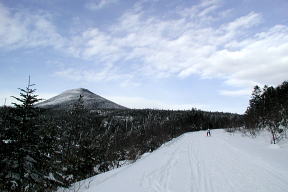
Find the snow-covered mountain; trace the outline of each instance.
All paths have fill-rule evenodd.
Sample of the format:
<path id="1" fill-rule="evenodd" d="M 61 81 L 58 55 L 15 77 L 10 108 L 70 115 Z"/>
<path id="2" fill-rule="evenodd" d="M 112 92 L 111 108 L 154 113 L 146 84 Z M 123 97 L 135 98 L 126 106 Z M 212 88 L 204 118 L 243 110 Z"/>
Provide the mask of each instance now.
<path id="1" fill-rule="evenodd" d="M 124 107 L 104 98 L 96 94 L 95 94 L 87 89 L 81 88 L 77 88 L 79 89 L 73 89 L 65 91 L 62 93 L 58 95 L 40 103 L 36 105 L 37 107 L 44 108 L 63 109 L 67 109 L 71 107 L 78 100 L 80 95 L 84 96 L 83 97 L 84 104 L 85 108 L 92 110 L 101 109 L 125 109 L 125 107 Z"/>
<path id="2" fill-rule="evenodd" d="M 270 135 L 261 135 L 254 139 L 249 137 L 245 137 L 240 133 L 235 133 L 232 135 L 222 130 L 211 130 L 212 137 L 207 137 L 205 131 L 187 133 L 165 144 L 155 151 L 150 154 L 146 154 L 134 163 L 87 179 L 76 183 L 70 187 L 71 191 L 88 192 L 171 192 L 274 192 L 288 192 L 288 168 L 287 164 L 288 154 L 288 148 L 287 143 L 276 145 L 269 145 L 270 141 Z M 60 189 L 59 192 L 68 191 Z"/>

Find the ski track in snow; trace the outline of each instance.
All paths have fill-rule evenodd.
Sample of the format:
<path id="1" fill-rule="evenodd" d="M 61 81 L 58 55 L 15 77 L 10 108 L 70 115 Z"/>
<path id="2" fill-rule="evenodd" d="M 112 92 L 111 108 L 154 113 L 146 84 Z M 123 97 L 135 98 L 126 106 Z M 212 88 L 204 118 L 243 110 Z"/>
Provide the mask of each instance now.
<path id="1" fill-rule="evenodd" d="M 259 158 L 256 154 L 249 153 L 242 148 L 231 144 L 223 135 L 228 136 L 221 130 L 217 130 L 212 137 L 206 137 L 203 131 L 185 134 L 164 145 L 154 152 L 123 169 L 101 182 L 96 182 L 107 173 L 102 174 L 94 177 L 94 181 L 91 182 L 89 189 L 83 189 L 82 192 L 112 192 L 116 191 L 125 192 L 273 192 L 288 192 L 288 176 L 287 169 L 281 170 L 264 159 Z M 230 136 L 232 139 L 237 136 Z"/>

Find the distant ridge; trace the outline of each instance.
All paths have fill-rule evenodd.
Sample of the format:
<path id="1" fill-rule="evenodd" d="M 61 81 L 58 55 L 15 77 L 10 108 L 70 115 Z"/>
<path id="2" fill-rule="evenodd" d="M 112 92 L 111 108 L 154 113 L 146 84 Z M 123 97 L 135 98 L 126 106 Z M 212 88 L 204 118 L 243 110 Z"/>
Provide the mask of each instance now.
<path id="1" fill-rule="evenodd" d="M 58 109 L 69 109 L 74 103 L 78 101 L 80 95 L 82 95 L 83 96 L 84 106 L 86 109 L 94 110 L 99 109 L 126 109 L 126 107 L 124 107 L 111 101 L 104 98 L 84 88 L 77 88 L 79 89 L 75 89 L 67 90 L 60 94 L 47 100 L 37 104 L 36 106 L 41 108 Z"/>

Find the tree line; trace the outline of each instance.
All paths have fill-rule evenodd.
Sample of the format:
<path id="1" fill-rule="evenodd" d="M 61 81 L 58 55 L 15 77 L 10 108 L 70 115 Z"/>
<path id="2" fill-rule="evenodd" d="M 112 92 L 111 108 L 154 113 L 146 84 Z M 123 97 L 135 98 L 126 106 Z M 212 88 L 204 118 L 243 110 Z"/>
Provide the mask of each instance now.
<path id="1" fill-rule="evenodd" d="M 67 188 L 73 183 L 120 166 L 126 162 L 133 162 L 144 153 L 153 151 L 166 142 L 186 132 L 201 130 L 244 126 L 243 116 L 237 114 L 217 112 L 207 112 L 195 109 L 183 111 L 161 110 L 144 109 L 140 110 L 125 109 L 121 110 L 104 110 L 90 111 L 84 108 L 83 96 L 79 95 L 78 101 L 68 110 L 49 110 L 36 108 L 35 104 L 40 101 L 35 93 L 36 89 L 29 83 L 25 89 L 20 89 L 20 96 L 15 98 L 18 102 L 12 107 L 5 106 L 0 108 L 0 165 L 1 169 L 0 176 L 0 191 L 28 192 L 33 191 L 54 191 L 59 187 Z"/>
<path id="2" fill-rule="evenodd" d="M 253 89 L 252 96 L 249 102 L 249 106 L 245 113 L 245 127 L 252 135 L 256 135 L 259 131 L 266 130 L 270 131 L 271 137 L 271 142 L 275 144 L 284 138 L 287 138 L 288 116 L 288 82 L 284 81 L 281 85 L 274 87 L 265 85 L 262 89 L 257 85 Z"/>

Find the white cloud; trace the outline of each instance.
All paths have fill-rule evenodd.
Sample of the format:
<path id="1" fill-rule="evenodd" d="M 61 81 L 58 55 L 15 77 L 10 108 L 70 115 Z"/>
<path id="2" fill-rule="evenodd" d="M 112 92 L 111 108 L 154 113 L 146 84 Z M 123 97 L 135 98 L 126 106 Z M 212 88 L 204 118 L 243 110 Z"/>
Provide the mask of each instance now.
<path id="1" fill-rule="evenodd" d="M 238 90 L 220 90 L 220 95 L 229 96 L 246 96 L 251 94 L 251 90 L 249 89 L 242 89 Z"/>
<path id="2" fill-rule="evenodd" d="M 85 5 L 86 8 L 92 10 L 98 10 L 103 8 L 106 7 L 111 4 L 116 3 L 119 1 L 117 0 L 95 0 L 91 1 Z"/>
<path id="3" fill-rule="evenodd" d="M 70 68 L 62 70 L 55 72 L 55 75 L 61 77 L 75 81 L 97 82 L 105 81 L 106 82 L 113 81 L 117 81 L 121 87 L 136 87 L 140 85 L 139 82 L 133 79 L 133 75 L 131 74 L 122 73 L 117 71 L 116 68 L 113 68 L 113 65 L 107 65 L 97 71 L 85 69 L 78 69 Z"/>
<path id="4" fill-rule="evenodd" d="M 125 13 L 120 17 L 118 22 L 110 27 L 106 33 L 96 28 L 89 29 L 83 32 L 81 36 L 74 38 L 71 48 L 77 55 L 85 59 L 97 58 L 100 62 L 107 63 L 114 63 L 115 67 L 119 61 L 124 61 L 135 60 L 137 63 L 137 75 L 144 75 L 156 78 L 165 78 L 174 75 L 183 78 L 194 74 L 198 74 L 204 78 L 223 78 L 229 86 L 230 85 L 248 89 L 256 83 L 261 84 L 267 83 L 272 84 L 279 83 L 285 79 L 288 73 L 287 55 L 286 57 L 288 43 L 287 39 L 288 35 L 287 26 L 275 26 L 266 31 L 257 31 L 257 26 L 263 22 L 263 16 L 259 13 L 251 12 L 238 18 L 229 21 L 218 26 L 214 26 L 209 23 L 213 20 L 222 19 L 223 15 L 217 13 L 217 9 L 222 5 L 220 1 L 215 0 L 213 1 L 202 1 L 201 3 L 190 8 L 184 8 L 181 12 L 179 9 L 180 17 L 173 19 L 161 19 L 157 17 L 149 16 L 145 15 L 145 10 L 139 4 L 133 9 Z M 99 77 L 100 74 L 82 73 L 82 76 L 89 80 L 104 79 Z M 257 32 L 251 36 L 242 36 L 250 30 Z M 135 71 L 130 74 L 128 81 L 135 75 Z M 198 20 L 191 19 L 196 17 Z"/>
<path id="5" fill-rule="evenodd" d="M 109 67 L 105 69 L 100 71 L 86 70 L 82 70 L 70 68 L 61 71 L 57 71 L 55 74 L 58 76 L 64 77 L 71 80 L 80 81 L 88 81 L 92 82 L 97 81 L 103 81 L 103 80 L 107 81 L 111 80 L 115 80 L 119 78 L 119 75 L 117 74 L 113 74 L 113 71 L 111 71 L 110 72 Z"/>
<path id="6" fill-rule="evenodd" d="M 227 31 L 233 31 L 233 32 L 242 28 L 249 28 L 253 26 L 257 25 L 262 22 L 262 16 L 258 13 L 252 12 L 247 15 L 241 17 L 231 22 L 227 25 L 225 27 Z"/>
<path id="7" fill-rule="evenodd" d="M 9 9 L 5 7 L 0 3 L 0 48 L 10 49 L 21 48 L 44 46 L 51 46 L 55 48 L 63 47 L 64 43 L 64 39 L 58 34 L 56 30 L 56 26 L 51 23 L 48 15 L 43 13 L 39 13 L 31 14 L 24 11 L 19 11 L 12 13 Z"/>
<path id="8" fill-rule="evenodd" d="M 52 22 L 43 15 L 28 16 L 23 13 L 15 14 L 10 13 L 8 9 L 0 5 L 0 47 L 9 46 L 59 46 L 72 55 L 84 60 L 97 61 L 96 67 L 105 69 L 96 72 L 87 69 L 71 68 L 57 72 L 57 75 L 76 80 L 95 81 L 107 80 L 108 81 L 121 79 L 122 86 L 137 86 L 140 82 L 133 84 L 135 77 L 141 75 L 153 78 L 163 78 L 174 76 L 181 78 L 196 74 L 204 78 L 222 78 L 227 85 L 236 87 L 241 90 L 248 89 L 257 83 L 261 85 L 268 84 L 275 85 L 288 78 L 288 25 L 276 25 L 265 29 L 258 26 L 265 22 L 264 18 L 261 13 L 251 12 L 234 19 L 228 18 L 222 21 L 225 10 L 217 11 L 221 6 L 221 0 L 202 0 L 200 4 L 187 8 L 178 8 L 178 17 L 160 17 L 146 14 L 143 4 L 150 1 L 142 1 L 136 4 L 134 8 L 124 13 L 117 22 L 103 31 L 96 27 L 90 28 L 71 38 L 65 39 L 60 36 Z M 118 64 L 127 62 L 128 73 L 120 72 Z M 106 6 L 109 1 L 99 1 L 94 4 L 100 8 Z M 227 95 L 232 95 L 227 92 L 222 92 Z M 21 17 L 27 18 L 22 22 Z M 217 25 L 214 21 L 221 23 Z"/>
<path id="9" fill-rule="evenodd" d="M 231 84 L 236 84 L 246 86 L 251 86 L 257 83 L 261 85 L 268 84 L 277 85 L 287 78 L 288 72 L 288 58 L 287 54 L 288 48 L 288 26 L 275 26 L 268 31 L 256 34 L 257 37 L 245 39 L 246 42 L 241 45 L 241 40 L 236 50 L 225 49 L 217 51 L 207 59 L 209 63 L 214 63 L 215 67 L 211 66 L 207 72 L 212 76 L 216 74 L 221 75 L 227 78 L 227 82 Z"/>
<path id="10" fill-rule="evenodd" d="M 200 20 L 203 24 L 204 21 L 205 25 L 208 21 L 208 23 L 214 20 L 212 16 L 210 14 L 212 13 L 220 7 L 221 3 L 221 1 L 219 0 L 201 0 L 200 3 L 188 8 L 181 9 L 178 11 L 180 15 L 191 18 L 198 23 Z"/>

